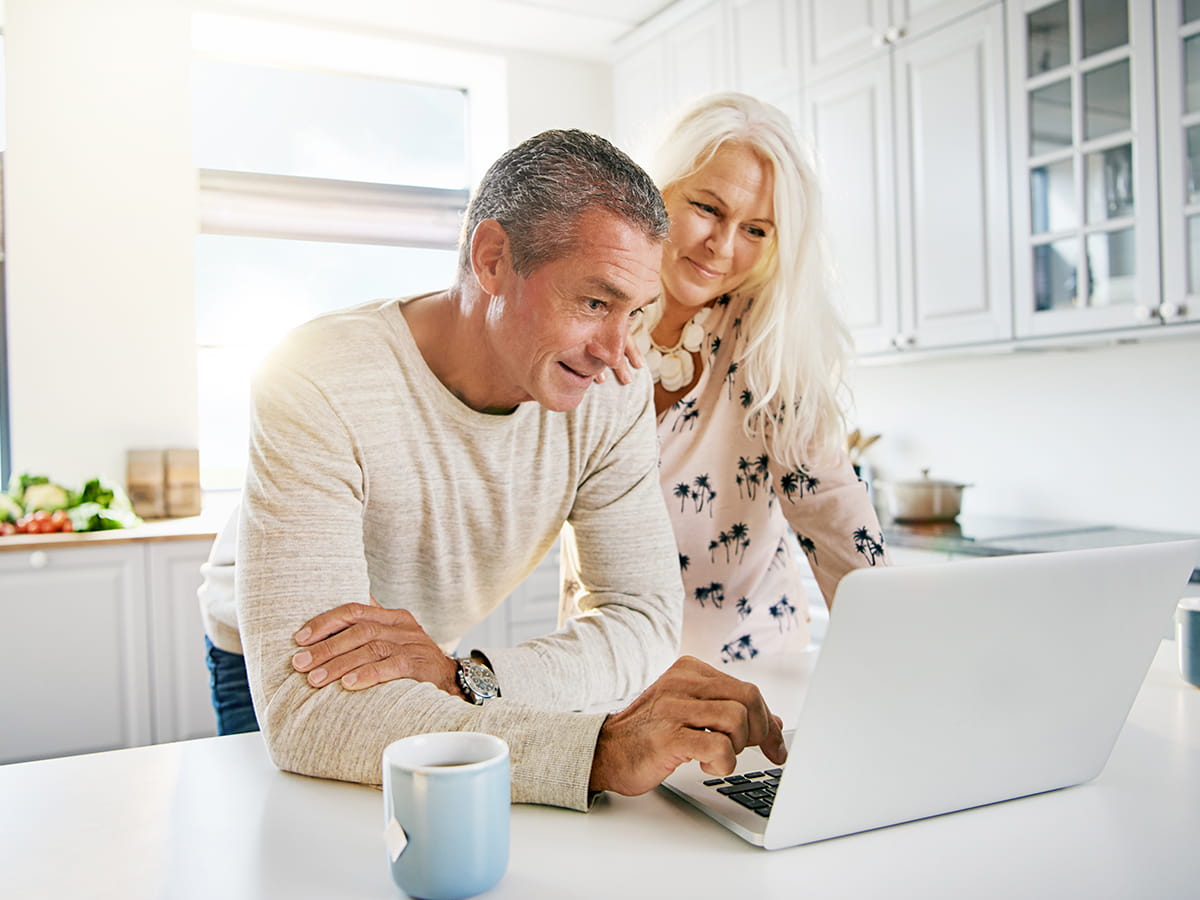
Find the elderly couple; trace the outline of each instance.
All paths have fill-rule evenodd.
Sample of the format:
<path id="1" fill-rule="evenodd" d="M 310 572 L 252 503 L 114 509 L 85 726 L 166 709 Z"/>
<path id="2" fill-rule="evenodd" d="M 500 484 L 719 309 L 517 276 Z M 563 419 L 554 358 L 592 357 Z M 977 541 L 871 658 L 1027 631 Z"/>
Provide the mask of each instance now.
<path id="1" fill-rule="evenodd" d="M 215 544 L 201 592 L 221 731 L 260 726 L 274 762 L 289 772 L 378 784 L 382 748 L 408 733 L 478 730 L 506 738 L 513 762 L 512 800 L 586 809 L 596 791 L 642 794 L 688 759 L 714 774 L 729 774 L 741 749 L 756 744 L 776 763 L 786 756 L 780 726 L 756 688 L 719 670 L 721 662 L 806 643 L 796 532 L 827 600 L 850 567 L 887 562 L 882 551 L 863 554 L 862 530 L 879 531 L 866 494 L 841 450 L 840 369 L 848 341 L 827 292 L 813 170 L 782 113 L 742 94 L 708 96 L 683 115 L 665 144 L 660 186 L 608 141 L 582 132 L 552 130 L 522 143 L 493 163 L 468 204 L 455 283 L 441 292 L 369 303 L 320 317 L 292 331 L 255 378 L 248 474 L 240 511 Z M 561 535 L 566 564 L 559 631 L 509 648 L 471 648 L 452 658 L 462 635 L 505 600 Z"/>

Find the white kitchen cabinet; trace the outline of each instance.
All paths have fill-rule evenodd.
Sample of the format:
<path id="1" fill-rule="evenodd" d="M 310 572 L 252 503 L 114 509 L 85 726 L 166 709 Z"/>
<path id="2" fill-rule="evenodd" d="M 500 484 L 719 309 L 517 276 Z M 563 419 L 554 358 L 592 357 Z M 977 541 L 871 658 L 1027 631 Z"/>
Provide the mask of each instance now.
<path id="1" fill-rule="evenodd" d="M 613 66 L 614 134 L 616 142 L 640 162 L 647 163 L 665 124 L 686 102 L 699 96 L 731 88 L 728 0 L 710 0 L 703 2 L 684 1 L 675 4 L 619 44 Z"/>
<path id="2" fill-rule="evenodd" d="M 211 537 L 182 540 L 121 540 L 80 543 L 30 543 L 0 552 L 0 607 L 10 639 L 6 654 L 7 686 L 0 696 L 0 763 L 98 751 L 215 734 L 196 593 L 200 563 L 207 557 Z"/>
<path id="3" fill-rule="evenodd" d="M 816 82 L 884 55 L 890 47 L 925 34 L 995 0 L 858 0 L 802 0 L 800 31 L 803 40 L 804 78 L 807 83 Z"/>
<path id="4" fill-rule="evenodd" d="M 614 141 L 638 162 L 646 164 L 654 148 L 656 133 L 663 117 L 667 116 L 674 101 L 667 82 L 665 55 L 662 46 L 663 38 L 647 40 L 623 55 L 613 67 L 614 125 Z"/>
<path id="5" fill-rule="evenodd" d="M 802 131 L 800 52 L 796 0 L 679 0 L 618 44 L 613 64 L 614 130 L 616 142 L 641 162 L 647 162 L 664 127 L 687 102 L 708 93 L 733 90 L 748 93 L 780 108 Z"/>
<path id="6" fill-rule="evenodd" d="M 102 546 L 16 550 L 0 553 L 0 606 L 6 631 L 5 686 L 0 695 L 0 763 L 82 753 L 151 743 L 152 736 L 149 656 L 143 550 L 137 543 Z"/>
<path id="7" fill-rule="evenodd" d="M 835 263 L 835 289 L 861 354 L 1003 341 L 1012 337 L 1009 267 L 1007 154 L 1003 99 L 1005 82 L 1004 23 L 1000 5 L 992 5 L 926 34 L 897 41 L 883 54 L 807 88 L 807 105 L 811 136 L 819 154 L 828 230 Z"/>
<path id="8" fill-rule="evenodd" d="M 194 540 L 154 541 L 145 543 L 148 588 L 147 599 L 150 621 L 150 662 L 152 675 L 153 743 L 212 736 L 217 733 L 204 646 L 204 631 L 196 592 L 201 582 L 200 566 L 207 560 L 212 546 L 212 538 Z"/>
<path id="9" fill-rule="evenodd" d="M 1161 222 L 1160 226 L 1163 282 L 1162 302 L 1155 312 L 1157 320 L 1167 323 L 1200 321 L 1200 3 L 1195 0 L 1156 0 Z"/>
<path id="10" fill-rule="evenodd" d="M 1153 9 L 1149 0 L 1111 0 L 1105 4 L 1080 0 L 1011 0 L 1008 9 L 1012 157 L 1015 326 L 1019 338 L 1154 327 L 1162 323 L 1156 314 L 1161 307 Z"/>
<path id="11" fill-rule="evenodd" d="M 894 138 L 889 60 L 881 57 L 839 76 L 807 88 L 808 125 L 818 154 L 827 230 L 834 261 L 836 292 L 860 353 L 887 350 L 899 332 L 898 280 L 895 211 Z"/>
<path id="12" fill-rule="evenodd" d="M 777 106 L 789 116 L 798 131 L 802 130 L 801 97 L 800 43 L 797 25 L 797 8 L 795 0 L 732 0 L 729 10 L 731 49 L 732 89 L 749 94 Z"/>

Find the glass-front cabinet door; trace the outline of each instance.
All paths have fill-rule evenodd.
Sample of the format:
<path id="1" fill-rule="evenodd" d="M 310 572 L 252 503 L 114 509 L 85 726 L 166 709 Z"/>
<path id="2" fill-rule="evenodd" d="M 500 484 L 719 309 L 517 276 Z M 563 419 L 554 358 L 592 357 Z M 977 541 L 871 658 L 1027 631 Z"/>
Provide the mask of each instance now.
<path id="1" fill-rule="evenodd" d="M 1200 321 L 1200 0 L 1158 0 L 1156 11 L 1158 31 L 1158 84 L 1160 120 L 1160 181 L 1162 213 L 1163 296 L 1155 317 L 1164 322 Z"/>
<path id="2" fill-rule="evenodd" d="M 1142 0 L 1017 0 L 1009 5 L 1013 194 L 1015 330 L 1018 338 L 1154 325 L 1160 300 L 1152 6 Z"/>

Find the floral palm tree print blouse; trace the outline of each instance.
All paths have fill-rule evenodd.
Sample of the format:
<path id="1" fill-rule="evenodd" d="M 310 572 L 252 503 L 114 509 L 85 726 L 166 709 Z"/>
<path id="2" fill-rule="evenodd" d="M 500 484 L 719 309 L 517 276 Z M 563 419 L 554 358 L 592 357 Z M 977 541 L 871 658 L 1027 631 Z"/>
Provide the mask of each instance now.
<path id="1" fill-rule="evenodd" d="M 705 323 L 706 335 L 700 350 L 705 369 L 693 389 L 659 416 L 660 480 L 675 532 L 685 593 L 682 652 L 716 664 L 752 658 L 760 654 L 808 646 L 807 603 L 802 586 L 801 551 L 828 603 L 842 575 L 854 568 L 887 564 L 884 537 L 864 483 L 858 479 L 845 453 L 823 465 L 787 466 L 773 458 L 765 440 L 746 436 L 742 423 L 745 409 L 754 400 L 734 360 L 743 316 L 753 301 L 722 297 Z"/>

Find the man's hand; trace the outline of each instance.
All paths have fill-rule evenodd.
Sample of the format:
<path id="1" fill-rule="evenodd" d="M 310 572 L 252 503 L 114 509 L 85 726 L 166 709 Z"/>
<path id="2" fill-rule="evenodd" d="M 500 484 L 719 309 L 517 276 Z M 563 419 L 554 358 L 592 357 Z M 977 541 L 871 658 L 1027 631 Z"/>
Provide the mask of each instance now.
<path id="1" fill-rule="evenodd" d="M 457 682 L 457 664 L 443 653 L 407 610 L 381 608 L 371 597 L 371 605 L 348 603 L 321 614 L 306 623 L 293 637 L 303 649 L 293 656 L 292 663 L 297 672 L 307 673 L 307 681 L 316 688 L 340 680 L 343 687 L 350 690 L 361 690 L 383 682 L 399 679 L 410 679 L 431 683 L 446 692 L 459 697 L 463 696 Z"/>
<path id="2" fill-rule="evenodd" d="M 786 758 L 781 719 L 771 714 L 756 686 L 724 674 L 694 658 L 683 656 L 627 708 L 608 717 L 601 729 L 592 766 L 589 789 L 608 790 L 633 797 L 657 786 L 682 763 L 696 759 L 705 772 L 718 777 L 734 771 L 736 755 L 747 746 L 757 745 L 772 762 L 782 764 Z"/>

